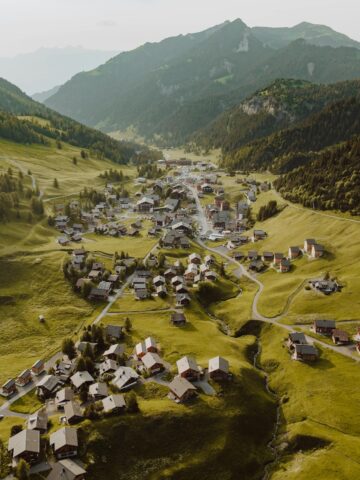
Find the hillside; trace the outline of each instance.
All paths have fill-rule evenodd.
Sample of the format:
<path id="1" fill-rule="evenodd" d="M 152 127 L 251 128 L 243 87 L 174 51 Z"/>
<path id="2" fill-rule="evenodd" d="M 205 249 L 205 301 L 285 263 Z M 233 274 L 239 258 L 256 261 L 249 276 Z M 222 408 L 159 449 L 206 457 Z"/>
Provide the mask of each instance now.
<path id="1" fill-rule="evenodd" d="M 277 50 L 262 43 L 251 29 L 239 19 L 196 34 L 169 38 L 159 43 L 147 44 L 135 50 L 121 54 L 91 72 L 80 73 L 60 88 L 58 92 L 45 101 L 48 106 L 83 123 L 107 131 L 125 130 L 133 126 L 137 132 L 151 140 L 166 144 L 180 144 L 196 130 L 207 125 L 226 109 L 236 104 L 258 89 L 264 87 L 278 78 L 294 78 L 320 83 L 327 83 L 360 77 L 360 60 L 357 48 L 337 48 L 314 46 L 303 40 L 297 40 Z"/>
<path id="2" fill-rule="evenodd" d="M 332 210 L 349 211 L 355 215 L 360 215 L 360 135 L 343 144 L 324 152 L 308 162 L 306 166 L 302 166 L 282 176 L 274 182 L 275 186 L 284 198 L 293 202 L 300 203 L 307 207 L 323 210 Z"/>
<path id="3" fill-rule="evenodd" d="M 101 158 L 107 158 L 117 163 L 128 163 L 130 159 L 136 156 L 139 146 L 132 144 L 117 141 L 98 131 L 87 127 L 69 118 L 64 117 L 41 104 L 36 102 L 25 94 L 18 88 L 4 79 L 0 79 L 0 110 L 9 114 L 6 116 L 8 127 L 5 129 L 5 115 L 2 116 L 2 126 L 3 138 L 9 139 L 23 143 L 29 143 L 29 137 L 21 139 L 16 131 L 18 132 L 20 127 L 18 118 L 22 118 L 26 123 L 26 130 L 31 131 L 33 137 L 32 141 L 38 143 L 44 143 L 43 137 L 51 138 L 60 141 L 64 141 L 78 147 L 90 149 Z"/>
<path id="4" fill-rule="evenodd" d="M 270 135 L 252 142 L 225 156 L 224 164 L 231 168 L 270 169 L 275 173 L 284 173 L 305 163 L 313 156 L 315 152 L 349 139 L 354 135 L 360 133 L 360 100 L 358 96 L 333 103 L 302 121 L 289 128 L 281 130 Z"/>
<path id="5" fill-rule="evenodd" d="M 273 48 L 283 48 L 291 42 L 300 38 L 306 40 L 307 43 L 318 46 L 343 47 L 349 47 L 360 48 L 360 43 L 324 25 L 318 25 L 305 22 L 303 22 L 293 27 L 282 27 L 278 28 L 264 27 L 254 27 L 252 30 L 256 37 L 265 44 Z"/>
<path id="6" fill-rule="evenodd" d="M 307 81 L 290 79 L 290 80 L 279 79 L 270 85 L 259 90 L 235 107 L 228 110 L 220 116 L 206 128 L 194 134 L 190 143 L 200 146 L 204 149 L 221 148 L 224 153 L 232 152 L 248 143 L 290 126 L 321 110 L 327 105 L 335 101 L 354 96 L 360 92 L 360 81 L 343 82 L 331 85 L 318 85 Z"/>

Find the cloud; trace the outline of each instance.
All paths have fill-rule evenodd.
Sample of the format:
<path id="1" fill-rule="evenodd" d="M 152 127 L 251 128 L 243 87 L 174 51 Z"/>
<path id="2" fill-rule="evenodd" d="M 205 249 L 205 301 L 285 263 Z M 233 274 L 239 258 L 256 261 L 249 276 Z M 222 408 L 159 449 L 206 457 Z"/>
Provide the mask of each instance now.
<path id="1" fill-rule="evenodd" d="M 98 26 L 109 28 L 113 28 L 119 25 L 118 24 L 116 21 L 108 19 L 105 19 L 97 23 Z"/>

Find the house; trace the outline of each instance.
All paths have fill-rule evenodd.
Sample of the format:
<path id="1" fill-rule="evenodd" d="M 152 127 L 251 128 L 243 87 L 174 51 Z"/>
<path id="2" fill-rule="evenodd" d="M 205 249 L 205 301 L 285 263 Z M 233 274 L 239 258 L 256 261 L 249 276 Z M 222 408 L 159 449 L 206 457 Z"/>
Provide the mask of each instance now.
<path id="1" fill-rule="evenodd" d="M 65 404 L 73 400 L 74 398 L 74 394 L 73 390 L 69 387 L 65 387 L 57 392 L 55 398 L 55 404 L 58 410 L 63 410 L 65 406 Z"/>
<path id="2" fill-rule="evenodd" d="M 305 362 L 310 361 L 308 362 L 315 361 L 318 357 L 318 352 L 316 348 L 312 345 L 304 344 L 295 344 L 294 347 L 294 352 L 292 358 L 295 360 L 300 360 Z"/>
<path id="3" fill-rule="evenodd" d="M 30 430 L 37 430 L 42 434 L 43 434 L 47 431 L 48 425 L 48 416 L 45 408 L 44 408 L 40 410 L 31 415 L 30 416 L 27 421 L 27 428 Z"/>
<path id="4" fill-rule="evenodd" d="M 215 260 L 213 256 L 211 255 L 207 255 L 206 257 L 205 255 L 205 259 L 204 262 L 207 266 L 215 263 Z"/>
<path id="5" fill-rule="evenodd" d="M 94 353 L 97 346 L 97 343 L 93 342 L 79 341 L 75 343 L 75 346 L 76 350 L 80 353 L 84 353 L 88 347 L 89 348 L 90 348 L 93 353 Z"/>
<path id="6" fill-rule="evenodd" d="M 306 338 L 304 333 L 300 332 L 293 332 L 289 334 L 287 344 L 289 349 L 292 350 L 293 350 L 296 344 L 307 344 Z"/>
<path id="7" fill-rule="evenodd" d="M 267 235 L 265 231 L 256 229 L 253 232 L 253 241 L 258 241 L 263 240 L 265 239 Z"/>
<path id="8" fill-rule="evenodd" d="M 141 359 L 147 352 L 144 342 L 139 342 L 135 347 L 135 353 L 138 360 L 142 360 Z"/>
<path id="9" fill-rule="evenodd" d="M 209 360 L 208 370 L 209 376 L 212 380 L 214 380 L 218 382 L 224 381 L 229 379 L 229 362 L 225 359 L 219 356 L 218 356 Z"/>
<path id="10" fill-rule="evenodd" d="M 153 279 L 153 283 L 155 287 L 163 286 L 165 283 L 165 278 L 163 276 L 159 275 L 157 276 Z"/>
<path id="11" fill-rule="evenodd" d="M 262 259 L 264 262 L 268 262 L 270 263 L 274 261 L 274 253 L 272 252 L 263 252 Z"/>
<path id="12" fill-rule="evenodd" d="M 18 376 L 15 382 L 17 386 L 22 387 L 26 386 L 26 385 L 32 381 L 32 377 L 31 372 L 29 369 L 26 369 Z"/>
<path id="13" fill-rule="evenodd" d="M 248 259 L 252 261 L 253 260 L 257 260 L 259 256 L 257 251 L 253 250 L 249 250 L 251 251 L 248 251 L 248 256 L 247 254 Z"/>
<path id="14" fill-rule="evenodd" d="M 176 297 L 176 306 L 181 307 L 187 306 L 191 303 L 191 299 L 189 295 L 187 294 L 177 294 Z"/>
<path id="15" fill-rule="evenodd" d="M 260 260 L 254 260 L 250 262 L 249 266 L 249 270 L 259 273 L 265 268 L 265 267 L 264 263 Z"/>
<path id="16" fill-rule="evenodd" d="M 122 344 L 113 344 L 104 352 L 103 356 L 108 359 L 116 361 L 121 357 L 122 357 L 125 351 L 125 346 Z"/>
<path id="17" fill-rule="evenodd" d="M 205 279 L 209 281 L 216 281 L 217 279 L 217 274 L 213 271 L 206 271 L 204 277 L 205 275 Z"/>
<path id="18" fill-rule="evenodd" d="M 163 285 L 156 287 L 156 294 L 161 298 L 165 298 L 167 295 L 167 290 L 165 286 Z"/>
<path id="19" fill-rule="evenodd" d="M 89 386 L 89 395 L 92 399 L 97 400 L 99 400 L 108 396 L 108 388 L 106 384 L 106 383 L 101 382 L 97 382 Z"/>
<path id="20" fill-rule="evenodd" d="M 170 393 L 170 398 L 173 398 L 176 402 L 183 403 L 193 398 L 197 395 L 197 391 L 195 386 L 190 383 L 186 378 L 180 376 L 176 376 L 169 385 Z"/>
<path id="21" fill-rule="evenodd" d="M 298 258 L 300 256 L 301 252 L 300 248 L 297 246 L 290 246 L 288 250 L 288 255 L 289 259 L 293 260 L 294 259 Z"/>
<path id="22" fill-rule="evenodd" d="M 68 424 L 74 424 L 80 422 L 84 417 L 81 408 L 79 404 L 73 401 L 68 401 L 64 406 L 64 413 Z"/>
<path id="23" fill-rule="evenodd" d="M 275 266 L 279 266 L 284 257 L 285 256 L 281 253 L 275 253 L 274 256 L 274 264 Z"/>
<path id="24" fill-rule="evenodd" d="M 171 281 L 172 278 L 176 276 L 176 272 L 177 273 L 175 268 L 172 267 L 168 269 L 164 272 L 164 276 L 166 280 L 167 281 Z"/>
<path id="25" fill-rule="evenodd" d="M 186 317 L 183 313 L 177 312 L 175 312 L 171 314 L 171 323 L 176 326 L 185 326 L 186 324 Z"/>
<path id="26" fill-rule="evenodd" d="M 304 244 L 304 249 L 305 253 L 309 254 L 309 255 L 311 254 L 312 246 L 316 244 L 316 243 L 315 239 L 305 239 Z"/>
<path id="27" fill-rule="evenodd" d="M 323 256 L 324 254 L 324 246 L 316 243 L 312 245 L 311 250 L 311 254 L 310 254 L 312 258 L 319 258 Z"/>
<path id="28" fill-rule="evenodd" d="M 170 228 L 175 231 L 181 232 L 185 234 L 190 235 L 192 234 L 192 228 L 189 224 L 182 221 L 176 223 Z"/>
<path id="29" fill-rule="evenodd" d="M 176 362 L 178 371 L 178 373 L 182 378 L 186 378 L 187 380 L 194 381 L 199 380 L 200 376 L 200 370 L 194 358 L 189 356 L 185 356 Z"/>
<path id="30" fill-rule="evenodd" d="M 99 288 L 93 287 L 90 292 L 89 297 L 89 299 L 94 300 L 100 301 L 104 301 L 108 300 L 109 294 L 109 292 L 105 290 L 103 290 Z"/>
<path id="31" fill-rule="evenodd" d="M 192 263 L 196 265 L 200 265 L 201 263 L 201 257 L 200 255 L 196 253 L 193 253 L 189 255 L 188 260 L 189 263 Z"/>
<path id="32" fill-rule="evenodd" d="M 279 267 L 279 271 L 282 273 L 286 273 L 290 271 L 291 267 L 291 263 L 289 259 L 283 258 L 280 263 Z"/>
<path id="33" fill-rule="evenodd" d="M 179 276 L 176 276 L 171 279 L 171 285 L 174 287 L 178 287 L 176 286 L 181 285 L 185 282 L 184 281 L 183 277 Z"/>
<path id="34" fill-rule="evenodd" d="M 150 297 L 150 293 L 147 289 L 140 288 L 135 290 L 135 298 L 138 300 L 145 300 L 149 298 Z"/>
<path id="35" fill-rule="evenodd" d="M 342 330 L 336 329 L 335 328 L 332 332 L 332 339 L 335 345 L 346 345 L 350 343 L 350 339 L 348 333 Z"/>
<path id="36" fill-rule="evenodd" d="M 101 271 L 97 270 L 91 270 L 89 274 L 88 273 L 88 278 L 91 280 L 95 280 L 95 281 L 100 279 L 102 274 Z"/>
<path id="37" fill-rule="evenodd" d="M 243 260 L 245 255 L 244 254 L 243 252 L 235 252 L 233 253 L 233 257 L 236 261 L 240 261 Z"/>
<path id="38" fill-rule="evenodd" d="M 156 341 L 151 337 L 147 337 L 145 340 L 145 348 L 147 352 L 158 353 L 158 350 Z"/>
<path id="39" fill-rule="evenodd" d="M 38 376 L 42 374 L 45 370 L 45 364 L 43 360 L 38 360 L 32 365 L 31 370 L 32 374 Z"/>
<path id="40" fill-rule="evenodd" d="M 317 290 L 326 295 L 328 295 L 339 290 L 339 286 L 337 282 L 336 281 L 328 280 L 314 280 L 316 281 L 311 281 L 310 284 Z"/>
<path id="41" fill-rule="evenodd" d="M 148 197 L 144 197 L 136 203 L 137 209 L 139 212 L 143 213 L 147 213 L 152 211 L 155 203 L 153 199 Z"/>
<path id="42" fill-rule="evenodd" d="M 100 262 L 94 262 L 92 266 L 92 270 L 94 271 L 98 271 L 102 272 L 104 269 L 104 264 Z"/>
<path id="43" fill-rule="evenodd" d="M 70 459 L 63 459 L 53 465 L 52 469 L 50 473 L 47 477 L 47 480 L 85 480 L 86 471 L 77 463 Z"/>
<path id="44" fill-rule="evenodd" d="M 114 325 L 106 325 L 105 330 L 105 336 L 107 341 L 110 342 L 115 342 L 123 338 L 123 328 L 122 326 Z"/>
<path id="45" fill-rule="evenodd" d="M 129 389 L 136 385 L 139 379 L 137 372 L 130 367 L 122 366 L 115 372 L 115 376 L 111 383 L 121 391 Z"/>
<path id="46" fill-rule="evenodd" d="M 118 368 L 119 365 L 118 364 L 116 360 L 111 360 L 113 359 L 106 358 L 105 361 L 100 364 L 99 370 L 100 376 L 105 375 L 103 374 L 115 372 Z"/>
<path id="47" fill-rule="evenodd" d="M 5 397 L 9 397 L 17 392 L 17 390 L 16 383 L 14 379 L 8 379 L 2 386 L 1 395 Z"/>
<path id="48" fill-rule="evenodd" d="M 183 284 L 181 284 L 176 286 L 175 291 L 177 295 L 180 294 L 188 294 L 188 290 L 186 286 Z"/>
<path id="49" fill-rule="evenodd" d="M 125 399 L 124 399 L 123 395 L 119 394 L 115 394 L 108 396 L 102 400 L 103 407 L 105 413 L 119 413 L 125 409 L 126 407 Z"/>
<path id="50" fill-rule="evenodd" d="M 194 281 L 195 277 L 198 273 L 199 272 L 195 269 L 190 269 L 188 268 L 184 273 L 184 275 L 183 276 L 186 283 L 187 284 L 192 284 Z M 176 288 L 180 286 L 182 285 L 177 285 Z M 188 292 L 184 292 L 182 293 L 186 293 Z M 181 293 L 183 292 L 178 292 Z"/>
<path id="51" fill-rule="evenodd" d="M 88 371 L 80 371 L 78 372 L 77 372 L 70 378 L 71 382 L 77 390 L 81 388 L 82 386 L 86 384 L 90 384 L 94 383 L 94 379 L 93 378 Z"/>
<path id="52" fill-rule="evenodd" d="M 63 385 L 62 381 L 57 377 L 54 375 L 47 375 L 39 381 L 36 387 L 37 387 L 37 393 L 42 399 L 46 399 L 51 397 L 55 395 L 56 391 Z"/>
<path id="53" fill-rule="evenodd" d="M 70 427 L 63 427 L 50 435 L 50 445 L 53 449 L 54 453 L 58 459 L 62 459 L 76 456 L 78 451 L 78 442 L 77 429 Z"/>
<path id="54" fill-rule="evenodd" d="M 149 374 L 154 375 L 159 373 L 164 370 L 164 365 L 163 361 L 159 356 L 157 353 L 147 352 L 141 359 L 145 367 Z"/>
<path id="55" fill-rule="evenodd" d="M 31 465 L 35 463 L 39 460 L 40 452 L 40 432 L 37 430 L 33 430 L 25 429 L 10 438 L 8 444 L 8 450 L 12 455 L 13 461 L 13 465 L 16 465 L 20 459 L 24 459 L 28 463 Z"/>
<path id="56" fill-rule="evenodd" d="M 333 332 L 336 328 L 336 324 L 335 321 L 331 320 L 315 320 L 314 324 L 313 325 L 313 329 L 315 333 L 325 335 L 331 336 Z"/>

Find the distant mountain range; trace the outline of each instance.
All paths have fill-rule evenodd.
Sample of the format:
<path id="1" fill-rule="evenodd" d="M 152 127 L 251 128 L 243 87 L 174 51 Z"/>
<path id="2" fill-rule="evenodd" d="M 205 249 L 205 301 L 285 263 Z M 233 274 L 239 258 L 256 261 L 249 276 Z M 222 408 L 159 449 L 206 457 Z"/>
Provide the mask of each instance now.
<path id="1" fill-rule="evenodd" d="M 319 83 L 330 83 L 360 77 L 360 66 L 359 43 L 327 27 L 305 23 L 291 28 L 270 29 L 263 27 L 250 28 L 240 20 L 227 22 L 199 33 L 180 36 L 166 39 L 159 43 L 148 43 L 132 51 L 120 54 L 94 70 L 76 75 L 45 101 L 48 106 L 79 121 L 107 132 L 126 129 L 130 127 L 148 139 L 163 145 L 174 145 L 184 143 L 195 131 L 205 127 L 227 109 L 239 103 L 255 91 L 268 85 L 278 78 L 293 78 Z"/>
<path id="2" fill-rule="evenodd" d="M 55 86 L 63 84 L 78 72 L 90 70 L 103 63 L 119 52 L 111 51 L 105 51 L 89 50 L 78 47 L 67 47 L 65 48 L 42 48 L 34 52 L 18 55 L 14 57 L 0 57 L 0 76 L 17 85 L 28 94 L 32 94 L 49 90 Z"/>

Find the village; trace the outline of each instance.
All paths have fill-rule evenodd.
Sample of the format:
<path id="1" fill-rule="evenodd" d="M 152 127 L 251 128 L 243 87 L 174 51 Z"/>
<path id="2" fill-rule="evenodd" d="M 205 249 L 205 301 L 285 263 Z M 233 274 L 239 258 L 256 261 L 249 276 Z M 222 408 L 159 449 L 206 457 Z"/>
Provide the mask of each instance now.
<path id="1" fill-rule="evenodd" d="M 131 344 L 131 322 L 128 318 L 122 325 L 103 323 L 108 307 L 128 299 L 140 310 L 150 302 L 159 302 L 159 309 L 168 315 L 168 322 L 175 331 L 189 327 L 188 313 L 203 295 L 210 295 L 232 283 L 241 299 L 243 275 L 258 283 L 265 271 L 291 275 L 299 260 L 314 262 L 330 253 L 331 245 L 325 246 L 314 238 L 299 238 L 298 245 L 289 245 L 286 252 L 261 250 L 255 247 L 268 238 L 268 232 L 256 228 L 252 208 L 258 197 L 272 189 L 270 182 L 258 182 L 249 177 L 239 176 L 235 182 L 243 187 L 242 199 L 231 202 L 220 179 L 225 176 L 213 163 L 182 160 L 176 161 L 159 160 L 162 173 L 158 179 L 137 178 L 125 198 L 115 183 L 107 182 L 102 191 L 87 195 L 82 205 L 83 194 L 65 204 L 54 203 L 51 223 L 57 231 L 56 244 L 67 253 L 62 273 L 75 293 L 95 305 L 104 305 L 104 313 L 99 322 L 85 327 L 76 340 L 64 338 L 62 351 L 53 362 L 40 359 L 30 367 L 4 383 L 1 392 L 8 404 L 35 389 L 42 407 L 26 419 L 26 428 L 13 429 L 8 445 L 14 468 L 22 458 L 37 472 L 37 467 L 51 470 L 47 478 L 51 480 L 66 478 L 80 480 L 85 478 L 86 472 L 78 458 L 84 447 L 76 426 L 86 419 L 94 421 L 100 418 L 137 413 L 139 407 L 133 391 L 140 384 L 154 382 L 167 389 L 166 397 L 177 404 L 190 405 L 200 396 L 217 396 L 221 384 L 221 395 L 226 395 L 227 387 L 235 377 L 230 364 L 221 351 L 205 365 L 199 365 L 195 357 L 184 352 L 173 365 L 166 360 L 166 353 L 157 340 L 156 330 L 136 344 Z M 317 319 L 311 324 L 291 328 L 285 343 L 291 359 L 314 364 L 319 357 L 316 341 L 320 341 L 322 346 L 332 345 L 356 350 L 360 355 L 360 331 L 352 335 L 338 327 L 333 319 Z M 107 238 L 115 240 L 126 237 L 130 243 L 133 239 L 154 238 L 154 245 L 144 257 L 131 256 L 125 251 L 118 252 L 115 246 L 113 255 L 91 249 L 93 238 Z M 343 287 L 338 279 L 325 275 L 307 280 L 305 288 L 321 296 L 340 295 Z M 49 418 L 55 413 L 60 413 L 58 428 L 49 434 Z M 47 321 L 42 312 L 37 312 L 39 322 Z M 236 267 L 240 275 L 230 273 L 229 266 Z"/>

